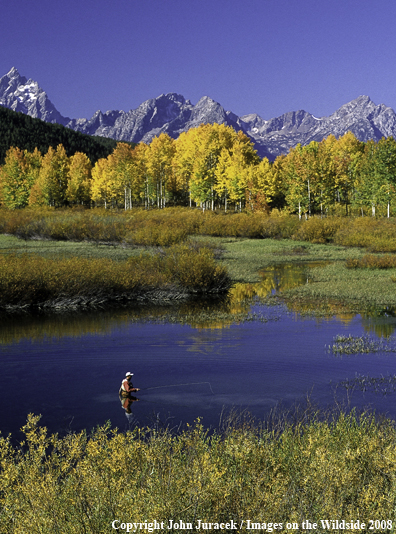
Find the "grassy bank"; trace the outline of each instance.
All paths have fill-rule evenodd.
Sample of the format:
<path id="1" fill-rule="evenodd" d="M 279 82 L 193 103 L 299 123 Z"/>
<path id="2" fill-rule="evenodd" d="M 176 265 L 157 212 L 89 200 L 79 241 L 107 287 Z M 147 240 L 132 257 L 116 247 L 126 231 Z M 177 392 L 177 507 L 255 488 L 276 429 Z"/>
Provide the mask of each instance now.
<path id="1" fill-rule="evenodd" d="M 277 532 L 291 532 L 285 525 L 293 522 L 301 525 L 303 520 L 320 523 L 322 519 L 359 520 L 369 526 L 371 520 L 396 522 L 396 429 L 390 421 L 376 422 L 373 417 L 340 414 L 335 418 L 323 420 L 315 414 L 305 415 L 292 425 L 280 420 L 270 429 L 247 422 L 233 425 L 209 435 L 199 422 L 180 433 L 156 430 L 139 429 L 123 434 L 104 426 L 89 436 L 85 432 L 64 436 L 47 436 L 46 429 L 38 426 L 38 418 L 30 416 L 24 429 L 25 442 L 15 448 L 8 439 L 0 438 L 0 526 L 2 532 L 12 534 L 27 529 L 33 533 L 50 534 L 54 533 L 97 534 L 110 532 L 112 521 L 129 522 L 180 521 L 193 523 L 183 532 L 194 532 L 197 521 L 226 523 L 232 520 L 238 524 L 238 532 L 246 532 L 246 521 L 283 524 Z"/>
<path id="2" fill-rule="evenodd" d="M 392 219 L 351 218 L 331 217 L 322 219 L 317 217 L 300 221 L 297 216 L 256 214 L 227 214 L 196 210 L 170 208 L 165 210 L 133 210 L 125 212 L 106 210 L 0 210 L 0 253 L 5 259 L 3 263 L 16 265 L 17 260 L 7 254 L 29 253 L 51 260 L 57 258 L 61 263 L 73 259 L 75 272 L 92 271 L 114 272 L 108 278 L 111 283 L 101 278 L 84 279 L 81 287 L 68 283 L 67 268 L 56 270 L 62 290 L 56 294 L 50 289 L 47 300 L 54 302 L 63 296 L 68 286 L 75 289 L 74 302 L 102 302 L 102 292 L 107 293 L 109 299 L 126 300 L 128 292 L 134 300 L 161 288 L 171 297 L 170 288 L 197 293 L 192 283 L 194 277 L 205 278 L 208 274 L 198 274 L 198 268 L 192 257 L 204 247 L 213 252 L 212 263 L 222 249 L 221 263 L 234 283 L 257 284 L 262 280 L 261 271 L 280 264 L 306 264 L 311 283 L 296 288 L 291 285 L 282 292 L 282 297 L 293 310 L 330 314 L 338 307 L 346 311 L 360 311 L 364 307 L 396 307 L 395 264 L 391 253 L 396 247 L 396 222 Z M 175 269 L 171 275 L 163 260 L 175 243 L 184 243 L 190 250 L 191 259 L 183 264 L 189 283 L 179 282 Z M 26 278 L 10 279 L 14 285 L 11 295 L 10 284 L 2 291 L 11 296 L 2 299 L 2 305 L 17 304 L 15 296 L 24 294 L 24 285 L 29 284 L 27 273 Z M 259 287 L 250 287 L 246 292 L 241 286 L 234 292 L 232 299 L 257 295 L 264 297 L 267 291 L 263 285 Z M 219 292 L 230 285 L 208 280 L 199 283 L 202 292 L 216 292 L 216 283 Z M 157 262 L 155 283 L 151 275 L 154 267 L 143 268 L 141 250 L 145 251 L 145 262 Z M 26 293 L 32 295 L 31 303 L 40 303 L 42 289 L 34 296 L 30 287 Z M 311 261 L 328 263 L 325 267 L 313 268 Z M 140 274 L 132 277 L 133 261 Z M 96 297 L 88 299 L 100 282 Z M 130 280 L 124 286 L 119 284 L 120 279 Z M 45 269 L 49 272 L 51 263 L 47 261 Z M 365 255 L 368 249 L 377 254 Z M 93 262 L 90 267 L 81 260 Z M 69 291 L 65 299 L 73 297 Z"/>
<path id="3" fill-rule="evenodd" d="M 98 306 L 108 302 L 176 300 L 193 295 L 219 294 L 227 291 L 231 283 L 225 268 L 216 264 L 210 249 L 181 245 L 176 245 L 165 252 L 154 254 L 143 254 L 121 261 L 104 258 L 89 259 L 78 257 L 49 259 L 36 254 L 5 254 L 0 257 L 0 307 L 7 309 L 28 307 L 49 308 L 65 308 L 84 306 Z"/>

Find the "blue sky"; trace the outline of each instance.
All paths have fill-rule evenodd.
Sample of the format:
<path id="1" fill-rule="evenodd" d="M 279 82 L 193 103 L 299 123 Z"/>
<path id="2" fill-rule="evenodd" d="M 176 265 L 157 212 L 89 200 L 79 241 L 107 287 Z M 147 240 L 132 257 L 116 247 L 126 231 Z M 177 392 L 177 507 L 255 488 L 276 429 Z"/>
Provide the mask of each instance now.
<path id="1" fill-rule="evenodd" d="M 180 93 L 194 104 L 203 96 L 209 96 L 238 115 L 258 112 L 265 120 L 293 110 L 304 109 L 318 117 L 330 114 L 343 104 L 363 94 L 368 94 L 376 104 L 384 103 L 396 109 L 396 2 L 392 0 L 113 0 L 14 0 L 2 4 L 0 12 L 0 77 L 15 66 L 21 74 L 38 82 L 61 113 L 72 118 L 89 117 L 99 109 L 133 109 L 145 100 L 170 92 Z"/>

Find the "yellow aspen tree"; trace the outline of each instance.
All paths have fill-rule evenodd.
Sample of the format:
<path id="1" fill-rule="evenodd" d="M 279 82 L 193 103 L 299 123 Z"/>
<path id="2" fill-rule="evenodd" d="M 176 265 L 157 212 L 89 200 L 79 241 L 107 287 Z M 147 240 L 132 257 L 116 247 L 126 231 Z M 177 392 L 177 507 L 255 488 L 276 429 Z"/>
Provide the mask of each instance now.
<path id="1" fill-rule="evenodd" d="M 24 152 L 18 148 L 12 147 L 6 153 L 5 162 L 0 171 L 0 183 L 2 204 L 11 209 L 20 208 L 27 205 L 32 184 L 30 184 L 27 178 L 27 174 L 28 164 Z"/>
<path id="2" fill-rule="evenodd" d="M 46 203 L 51 206 L 61 206 L 65 204 L 66 200 L 66 193 L 68 181 L 69 167 L 69 159 L 63 146 L 60 144 L 55 151 L 53 147 L 49 147 L 48 151 L 43 157 L 38 180 L 40 187 Z"/>
<path id="3" fill-rule="evenodd" d="M 177 187 L 176 182 L 173 178 L 173 169 L 172 162 L 175 151 L 175 142 L 169 135 L 162 133 L 159 136 L 154 138 L 149 145 L 147 153 L 147 168 L 148 178 L 150 182 L 150 189 L 151 199 L 155 198 L 159 209 L 165 207 L 167 199 L 174 197 L 177 191 Z"/>
<path id="4" fill-rule="evenodd" d="M 241 212 L 242 204 L 246 198 L 246 193 L 250 199 L 252 194 L 248 191 L 248 186 L 251 180 L 252 174 L 252 167 L 258 166 L 260 159 L 251 141 L 241 130 L 237 135 L 232 147 L 231 160 L 231 164 L 227 172 L 229 177 L 230 191 L 230 199 L 234 202 L 236 206 L 239 205 L 239 209 Z"/>
<path id="5" fill-rule="evenodd" d="M 269 205 L 280 191 L 280 187 L 278 181 L 279 177 L 279 173 L 276 173 L 274 166 L 270 164 L 268 158 L 263 158 L 258 165 L 250 166 L 249 171 L 248 185 L 249 195 L 248 204 L 251 210 L 262 211 L 266 211 Z"/>
<path id="6" fill-rule="evenodd" d="M 190 187 L 192 200 L 200 204 L 204 210 L 206 205 L 210 205 L 212 210 L 214 209 L 216 176 L 215 172 L 222 149 L 226 149 L 231 150 L 237 134 L 234 129 L 223 124 L 204 124 L 199 126 L 196 130 L 194 138 L 194 147 L 195 149 L 193 170 L 191 176 Z"/>
<path id="7" fill-rule="evenodd" d="M 147 158 L 148 146 L 144 143 L 139 143 L 133 150 L 133 157 L 132 164 L 130 169 L 132 201 L 137 202 L 144 201 L 146 207 L 147 207 L 146 194 L 146 188 L 148 175 L 147 172 Z"/>
<path id="8" fill-rule="evenodd" d="M 334 135 L 330 135 L 321 141 L 318 146 L 317 156 L 318 160 L 318 170 L 317 193 L 317 203 L 319 204 L 321 217 L 328 212 L 328 210 L 333 203 L 334 205 L 335 183 L 335 170 L 333 154 L 333 147 L 337 141 Z"/>
<path id="9" fill-rule="evenodd" d="M 91 178 L 92 164 L 86 154 L 77 151 L 70 159 L 69 178 L 66 193 L 66 198 L 68 202 L 73 203 L 88 204 L 91 197 Z"/>
<path id="10" fill-rule="evenodd" d="M 92 170 L 91 177 L 92 175 L 91 186 L 91 199 L 95 204 L 99 204 L 103 203 L 106 210 L 108 204 L 109 198 L 110 184 L 109 186 L 110 178 L 109 163 L 107 158 L 102 158 L 97 161 Z"/>
<path id="11" fill-rule="evenodd" d="M 359 160 L 361 157 L 365 146 L 354 136 L 352 132 L 348 132 L 338 139 L 333 145 L 332 155 L 334 164 L 335 178 L 336 202 L 340 203 L 344 203 L 346 214 L 348 214 L 348 207 L 350 204 L 356 178 L 356 172 Z"/>
<path id="12" fill-rule="evenodd" d="M 133 148 L 128 143 L 117 143 L 117 145 L 113 152 L 108 158 L 110 173 L 112 178 L 111 183 L 112 190 L 111 197 L 116 203 L 123 201 L 125 209 L 132 209 L 132 179 L 133 155 Z"/>
<path id="13" fill-rule="evenodd" d="M 231 156 L 229 150 L 223 148 L 220 153 L 215 171 L 216 182 L 214 187 L 216 192 L 219 196 L 224 198 L 224 209 L 227 213 L 228 205 L 228 201 L 231 187 L 229 170 L 231 166 Z"/>
<path id="14" fill-rule="evenodd" d="M 192 128 L 186 132 L 182 132 L 175 142 L 175 152 L 172 160 L 173 174 L 177 189 L 183 200 L 187 201 L 191 207 L 192 200 L 191 195 L 191 178 L 194 168 L 196 148 L 196 140 L 197 128 Z"/>
<path id="15" fill-rule="evenodd" d="M 303 213 L 308 212 L 308 200 L 307 189 L 304 175 L 301 171 L 301 156 L 302 148 L 299 143 L 295 148 L 291 148 L 288 154 L 283 161 L 282 172 L 285 184 L 285 199 L 289 208 L 293 211 L 297 211 L 300 219 L 301 219 Z"/>

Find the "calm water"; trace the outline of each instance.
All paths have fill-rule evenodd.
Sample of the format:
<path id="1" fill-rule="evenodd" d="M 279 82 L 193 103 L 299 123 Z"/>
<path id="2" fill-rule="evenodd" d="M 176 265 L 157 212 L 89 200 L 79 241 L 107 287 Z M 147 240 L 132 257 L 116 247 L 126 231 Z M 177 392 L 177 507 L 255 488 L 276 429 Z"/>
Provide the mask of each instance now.
<path id="1" fill-rule="evenodd" d="M 234 407 L 249 410 L 255 417 L 264 418 L 280 402 L 285 408 L 302 399 L 309 393 L 313 401 L 325 406 L 345 397 L 346 391 L 339 383 L 358 374 L 378 377 L 396 374 L 396 353 L 388 352 L 337 357 L 325 350 L 337 334 L 368 335 L 375 340 L 385 333 L 389 343 L 393 343 L 396 319 L 392 317 L 363 318 L 359 315 L 322 320 L 301 317 L 284 309 L 271 309 L 255 304 L 251 310 L 267 317 L 268 322 L 254 321 L 231 325 L 217 320 L 203 328 L 188 325 L 144 323 L 129 320 L 127 312 L 47 318 L 27 318 L 4 322 L 0 328 L 0 366 L 0 428 L 3 435 L 10 432 L 18 439 L 22 437 L 19 431 L 29 413 L 42 414 L 42 422 L 52 433 L 90 429 L 109 420 L 122 431 L 136 424 L 147 425 L 158 419 L 172 426 L 193 421 L 200 416 L 205 425 L 217 427 L 223 410 L 228 411 Z M 396 392 L 387 395 L 356 389 L 350 395 L 352 404 L 358 406 L 369 405 L 396 418 Z M 132 404 L 132 413 L 127 415 L 118 398 L 118 389 L 126 371 L 134 372 L 134 385 L 143 389 L 137 394 L 139 401 Z"/>

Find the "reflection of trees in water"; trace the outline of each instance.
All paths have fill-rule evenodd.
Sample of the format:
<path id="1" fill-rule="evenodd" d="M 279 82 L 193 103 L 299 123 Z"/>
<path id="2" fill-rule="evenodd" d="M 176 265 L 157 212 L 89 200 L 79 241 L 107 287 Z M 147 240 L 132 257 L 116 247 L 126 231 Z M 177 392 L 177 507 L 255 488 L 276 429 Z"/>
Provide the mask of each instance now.
<path id="1" fill-rule="evenodd" d="M 177 304 L 141 305 L 110 309 L 106 311 L 98 310 L 66 314 L 38 315 L 1 316 L 0 343 L 4 345 L 17 342 L 23 339 L 41 342 L 44 338 L 56 341 L 64 336 L 80 337 L 87 334 L 105 335 L 132 322 L 160 322 L 188 324 L 194 328 L 222 329 L 243 321 L 257 319 L 266 321 L 272 318 L 265 315 L 255 315 L 250 312 L 252 304 L 256 298 L 264 298 L 309 283 L 309 268 L 324 266 L 328 262 L 307 262 L 303 263 L 283 264 L 268 267 L 261 272 L 262 280 L 256 283 L 236 283 L 225 298 L 181 302 Z M 315 312 L 315 305 L 321 306 L 327 315 L 335 316 L 345 324 L 349 324 L 358 312 L 351 312 L 348 303 L 338 301 L 317 303 L 310 301 L 288 299 L 286 303 L 289 310 L 298 313 L 305 314 Z M 361 313 L 363 326 L 367 332 L 373 332 L 379 336 L 387 338 L 395 332 L 396 320 L 391 322 L 390 317 L 396 317 L 396 310 L 387 308 L 382 310 L 368 309 Z"/>
<path id="2" fill-rule="evenodd" d="M 366 332 L 373 332 L 379 337 L 383 337 L 388 339 L 390 336 L 394 334 L 396 327 L 396 310 L 393 308 L 384 308 L 386 309 L 377 310 L 373 309 L 370 313 L 361 313 L 362 321 L 362 325 Z"/>

